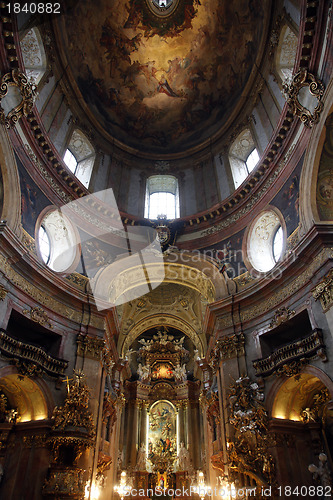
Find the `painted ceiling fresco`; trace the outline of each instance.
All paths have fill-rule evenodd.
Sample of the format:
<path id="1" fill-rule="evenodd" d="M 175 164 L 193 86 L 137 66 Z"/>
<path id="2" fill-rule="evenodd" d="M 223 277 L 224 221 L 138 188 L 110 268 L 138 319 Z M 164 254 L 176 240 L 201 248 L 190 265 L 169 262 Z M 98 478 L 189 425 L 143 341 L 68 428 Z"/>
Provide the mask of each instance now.
<path id="1" fill-rule="evenodd" d="M 65 30 L 63 34 L 71 70 L 85 102 L 103 127 L 112 135 L 126 144 L 150 152 L 170 152 L 183 150 L 204 140 L 219 128 L 241 95 L 255 61 L 263 30 L 263 19 L 265 3 L 261 0 L 177 0 L 177 6 L 170 15 L 158 17 L 149 7 L 149 0 L 80 0 L 65 17 Z"/>

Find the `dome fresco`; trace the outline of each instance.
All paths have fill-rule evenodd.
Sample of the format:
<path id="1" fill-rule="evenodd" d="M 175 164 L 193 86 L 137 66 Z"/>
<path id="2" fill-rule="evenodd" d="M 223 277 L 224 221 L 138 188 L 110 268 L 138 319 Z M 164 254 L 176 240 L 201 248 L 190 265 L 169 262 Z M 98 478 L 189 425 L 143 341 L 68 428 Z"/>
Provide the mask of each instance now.
<path id="1" fill-rule="evenodd" d="M 98 0 L 94 2 L 83 0 L 75 3 L 72 9 L 58 20 L 58 34 L 60 42 L 64 44 L 68 59 L 68 70 L 74 78 L 79 101 L 83 98 L 85 111 L 90 113 L 94 123 L 102 126 L 107 133 L 127 145 L 144 151 L 165 153 L 181 151 L 199 144 L 217 132 L 229 117 L 242 95 L 257 58 L 264 30 L 264 15 L 269 3 L 258 0 L 237 0 L 230 2 L 223 0 L 176 0 L 163 3 L 151 0 Z"/>

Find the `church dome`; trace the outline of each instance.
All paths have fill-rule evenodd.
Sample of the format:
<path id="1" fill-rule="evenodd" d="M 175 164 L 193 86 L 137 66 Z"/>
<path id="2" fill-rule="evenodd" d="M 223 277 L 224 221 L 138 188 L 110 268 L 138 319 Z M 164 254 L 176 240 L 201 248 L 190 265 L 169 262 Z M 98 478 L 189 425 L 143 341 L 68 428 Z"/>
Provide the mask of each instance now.
<path id="1" fill-rule="evenodd" d="M 116 140 L 124 145 L 155 156 L 183 152 L 219 135 L 236 116 L 252 92 L 251 88 L 261 62 L 270 13 L 270 2 L 237 0 L 231 3 L 224 0 L 212 0 L 205 2 L 198 0 L 101 0 L 93 3 L 84 1 L 78 2 L 62 16 L 56 19 L 54 23 L 63 64 L 72 92 L 95 130 L 99 130 L 109 141 Z"/>

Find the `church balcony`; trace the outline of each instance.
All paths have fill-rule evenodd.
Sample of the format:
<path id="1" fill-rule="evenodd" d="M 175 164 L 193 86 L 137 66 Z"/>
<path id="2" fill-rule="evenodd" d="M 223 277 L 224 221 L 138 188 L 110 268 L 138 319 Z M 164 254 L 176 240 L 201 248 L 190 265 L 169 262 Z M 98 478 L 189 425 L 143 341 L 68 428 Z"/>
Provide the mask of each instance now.
<path id="1" fill-rule="evenodd" d="M 26 374 L 34 375 L 43 372 L 43 371 L 52 376 L 57 377 L 64 376 L 69 361 L 61 360 L 45 352 L 42 348 L 26 343 L 20 341 L 7 335 L 4 331 L 0 331 L 0 352 L 2 356 L 12 359 L 14 363 L 20 371 L 24 370 Z"/>
<path id="2" fill-rule="evenodd" d="M 278 375 L 286 374 L 287 375 L 294 375 L 298 373 L 302 365 L 307 363 L 308 359 L 313 358 L 318 356 L 325 361 L 327 360 L 325 352 L 325 345 L 323 341 L 321 328 L 312 330 L 311 334 L 301 339 L 283 346 L 277 349 L 267 357 L 253 361 L 253 365 L 256 371 L 256 376 L 261 377 L 267 377 L 274 373 Z"/>

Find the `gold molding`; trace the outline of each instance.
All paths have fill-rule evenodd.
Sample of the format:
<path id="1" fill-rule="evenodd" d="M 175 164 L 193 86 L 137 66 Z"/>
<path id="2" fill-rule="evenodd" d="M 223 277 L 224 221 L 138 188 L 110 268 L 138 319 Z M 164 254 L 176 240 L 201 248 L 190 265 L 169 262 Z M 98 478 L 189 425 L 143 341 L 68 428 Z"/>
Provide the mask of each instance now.
<path id="1" fill-rule="evenodd" d="M 287 101 L 292 113 L 300 118 L 304 125 L 311 128 L 315 124 L 319 122 L 320 116 L 323 109 L 323 104 L 322 99 L 324 92 L 324 85 L 316 76 L 303 69 L 298 72 L 294 77 L 292 83 L 284 87 L 288 97 Z M 308 87 L 311 96 L 317 99 L 318 103 L 312 112 L 299 102 L 299 93 L 301 89 Z"/>
<path id="2" fill-rule="evenodd" d="M 325 313 L 332 307 L 333 303 L 333 267 L 329 272 L 316 286 L 312 293 L 313 296 L 316 301 L 319 299 L 323 309 Z"/>
<path id="3" fill-rule="evenodd" d="M 36 248 L 35 240 L 22 226 L 22 242 L 25 247 L 26 248 L 27 248 L 29 252 L 34 253 L 32 254 L 37 255 Z"/>
<path id="4" fill-rule="evenodd" d="M 2 76 L 0 83 L 0 122 L 9 129 L 14 127 L 18 121 L 23 116 L 29 116 L 34 105 L 34 101 L 37 95 L 35 85 L 30 83 L 26 75 L 18 71 L 18 69 L 13 69 L 11 73 L 7 73 Z M 21 102 L 13 108 L 6 116 L 4 110 L 1 105 L 1 103 L 8 93 L 10 87 L 17 87 L 21 95 Z"/>

